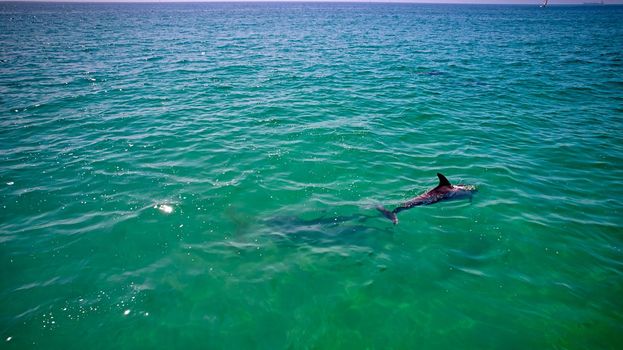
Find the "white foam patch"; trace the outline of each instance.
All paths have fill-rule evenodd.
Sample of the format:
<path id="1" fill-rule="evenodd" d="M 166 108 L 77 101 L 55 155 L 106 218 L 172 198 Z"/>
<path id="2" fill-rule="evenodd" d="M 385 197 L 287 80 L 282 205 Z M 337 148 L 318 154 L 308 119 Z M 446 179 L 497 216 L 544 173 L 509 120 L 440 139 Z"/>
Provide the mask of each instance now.
<path id="1" fill-rule="evenodd" d="M 466 273 L 478 276 L 487 276 L 485 273 L 479 270 L 473 269 L 468 268 L 458 267 L 458 269 Z"/>

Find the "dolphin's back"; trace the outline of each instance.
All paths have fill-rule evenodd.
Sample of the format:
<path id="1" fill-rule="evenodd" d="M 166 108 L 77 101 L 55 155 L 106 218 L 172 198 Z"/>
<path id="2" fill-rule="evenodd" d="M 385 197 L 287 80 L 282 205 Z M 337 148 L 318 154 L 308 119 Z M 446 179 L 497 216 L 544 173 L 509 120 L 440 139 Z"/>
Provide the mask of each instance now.
<path id="1" fill-rule="evenodd" d="M 459 190 L 461 190 L 461 185 L 456 185 L 459 187 L 454 187 L 444 175 L 440 173 L 436 173 L 440 183 L 434 188 L 398 206 L 394 210 L 390 211 L 381 206 L 377 206 L 377 208 L 385 217 L 389 219 L 396 225 L 398 221 L 397 214 L 402 211 L 417 206 L 434 204 L 435 203 L 445 199 L 451 199 L 456 196 Z"/>

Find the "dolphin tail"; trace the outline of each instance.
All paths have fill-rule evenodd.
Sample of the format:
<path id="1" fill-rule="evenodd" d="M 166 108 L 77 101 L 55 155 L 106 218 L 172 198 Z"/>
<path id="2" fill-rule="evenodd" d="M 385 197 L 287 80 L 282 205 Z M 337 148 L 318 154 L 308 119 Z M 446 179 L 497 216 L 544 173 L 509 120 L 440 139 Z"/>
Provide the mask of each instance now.
<path id="1" fill-rule="evenodd" d="M 398 222 L 398 219 L 396 213 L 393 212 L 388 210 L 381 206 L 377 206 L 376 209 L 384 215 L 382 216 L 384 216 L 392 221 L 395 226 Z"/>

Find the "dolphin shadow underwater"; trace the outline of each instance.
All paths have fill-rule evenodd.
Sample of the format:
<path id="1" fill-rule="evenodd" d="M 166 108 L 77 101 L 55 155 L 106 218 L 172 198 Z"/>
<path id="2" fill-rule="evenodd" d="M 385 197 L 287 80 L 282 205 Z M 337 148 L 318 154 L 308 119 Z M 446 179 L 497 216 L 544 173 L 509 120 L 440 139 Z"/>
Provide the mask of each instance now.
<path id="1" fill-rule="evenodd" d="M 345 244 L 354 245 L 364 244 L 359 240 L 366 239 L 365 233 L 376 232 L 374 233 L 383 232 L 391 234 L 393 230 L 388 230 L 384 228 L 373 225 L 369 225 L 368 220 L 373 219 L 377 219 L 379 215 L 368 215 L 359 213 L 348 215 L 326 215 L 329 213 L 325 212 L 319 217 L 308 219 L 302 218 L 296 215 L 284 215 L 274 216 L 263 220 L 263 224 L 269 229 L 274 237 L 283 239 L 290 242 L 305 242 L 310 245 L 319 246 L 341 245 Z"/>
<path id="2" fill-rule="evenodd" d="M 452 185 L 445 176 L 440 173 L 436 173 L 439 179 L 439 184 L 434 188 L 402 204 L 390 211 L 382 206 L 377 206 L 377 210 L 383 214 L 384 216 L 392 221 L 395 226 L 398 222 L 397 214 L 400 212 L 417 206 L 434 204 L 441 201 L 468 198 L 471 200 L 473 194 L 478 191 L 474 185 L 458 184 Z"/>

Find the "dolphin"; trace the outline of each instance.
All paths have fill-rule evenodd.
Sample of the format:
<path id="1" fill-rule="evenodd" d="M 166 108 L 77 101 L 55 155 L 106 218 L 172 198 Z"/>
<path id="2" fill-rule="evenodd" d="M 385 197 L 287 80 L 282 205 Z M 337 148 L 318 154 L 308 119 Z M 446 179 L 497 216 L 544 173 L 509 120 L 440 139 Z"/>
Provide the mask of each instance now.
<path id="1" fill-rule="evenodd" d="M 400 205 L 391 211 L 387 210 L 382 206 L 377 206 L 377 208 L 384 216 L 392 221 L 394 225 L 398 223 L 397 214 L 401 211 L 417 206 L 424 205 L 429 205 L 443 200 L 458 199 L 467 197 L 471 199 L 473 193 L 477 192 L 476 186 L 461 184 L 452 185 L 445 176 L 440 173 L 437 173 L 439 180 L 438 186 Z"/>

